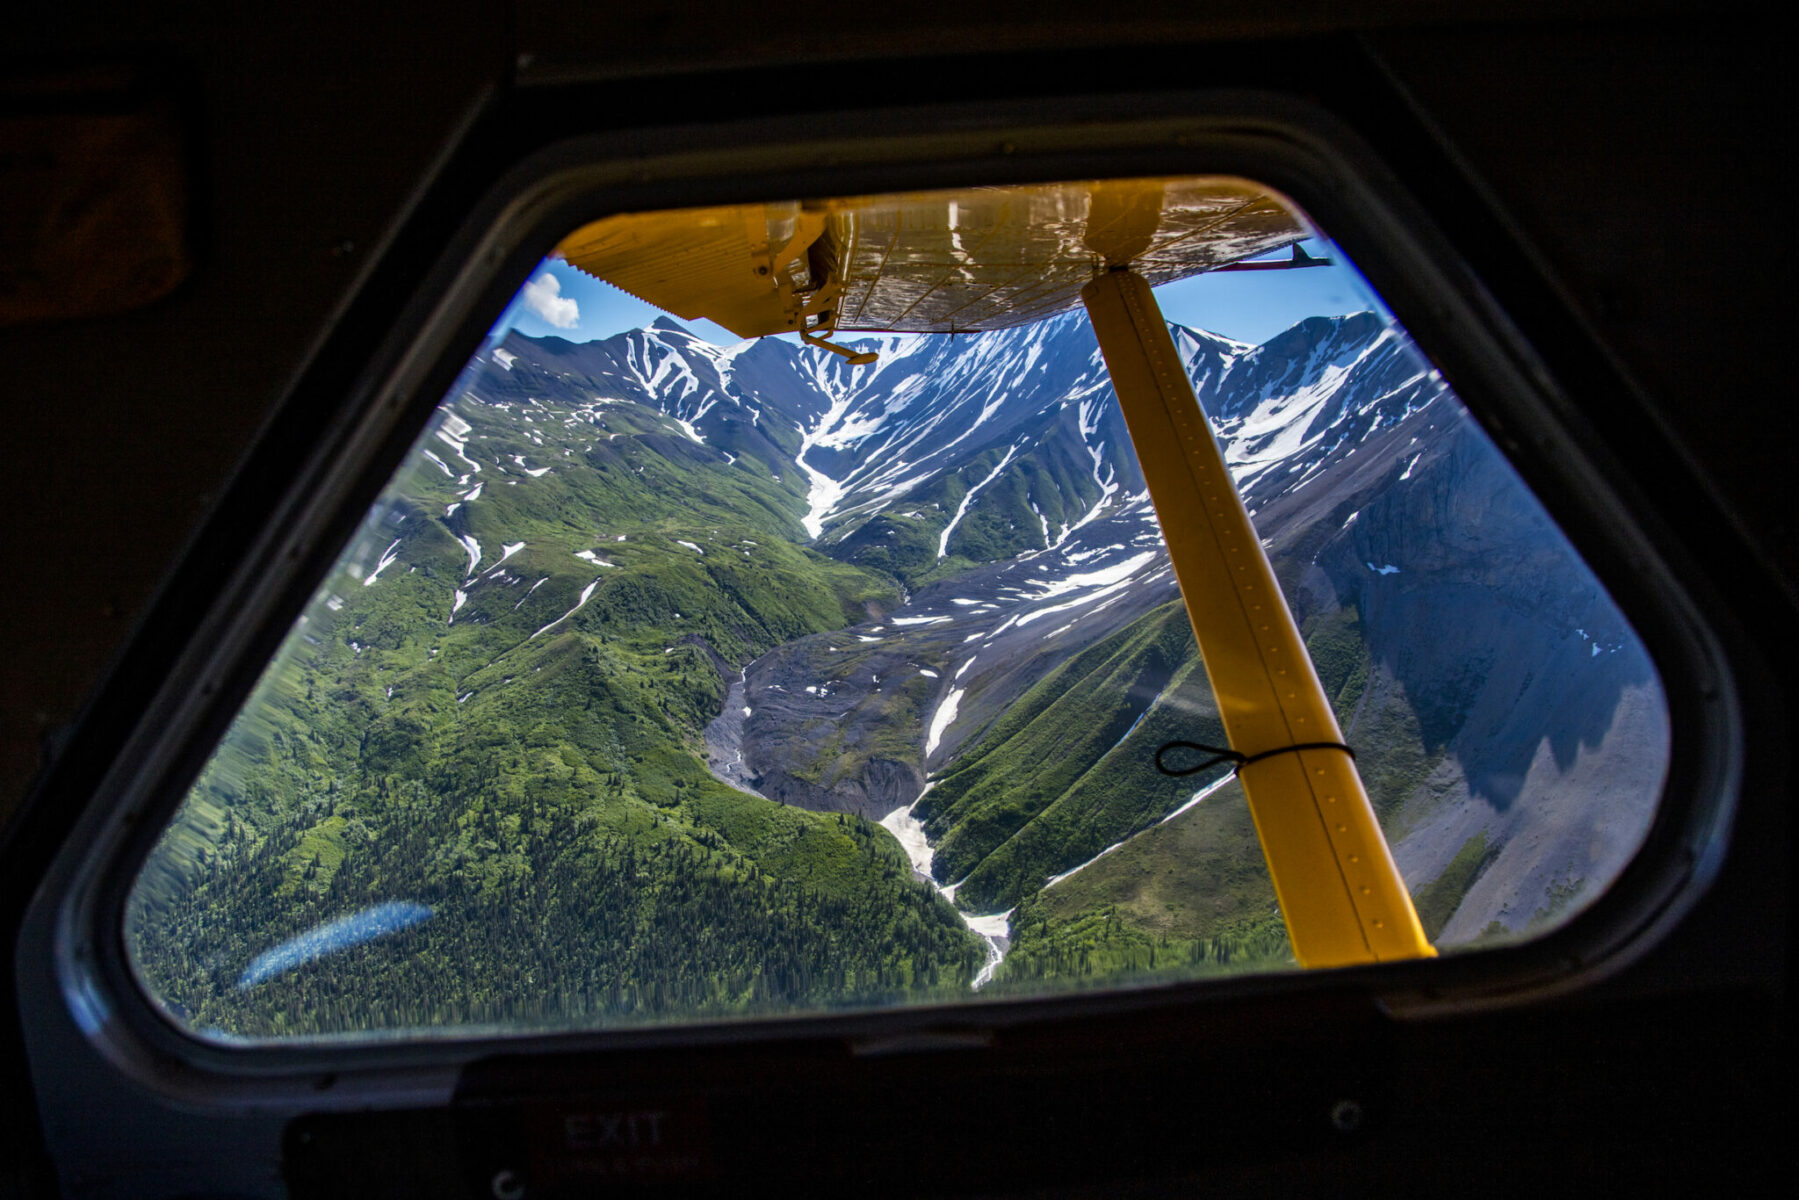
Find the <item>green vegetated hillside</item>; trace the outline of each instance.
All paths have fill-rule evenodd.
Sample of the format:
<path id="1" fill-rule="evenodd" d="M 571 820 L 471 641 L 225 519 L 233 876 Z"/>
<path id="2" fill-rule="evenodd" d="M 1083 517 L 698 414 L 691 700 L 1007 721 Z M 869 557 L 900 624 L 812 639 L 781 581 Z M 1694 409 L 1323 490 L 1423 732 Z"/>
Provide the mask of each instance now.
<path id="1" fill-rule="evenodd" d="M 1222 746 L 1226 740 L 1182 603 L 1166 604 L 1067 662 L 1032 688 L 942 774 L 918 807 L 939 840 L 939 876 L 962 881 L 956 899 L 974 911 L 1012 910 L 1012 945 L 992 987 L 1000 995 L 1060 986 L 1192 977 L 1295 965 L 1242 787 L 1217 770 L 1192 778 L 1165 778 L 1153 767 L 1156 748 L 1175 738 Z M 1438 757 L 1427 752 L 1402 688 L 1368 693 L 1372 662 L 1354 609 L 1338 609 L 1309 621 L 1308 648 L 1352 744 L 1372 802 L 1390 838 L 1404 828 L 1407 804 Z M 1417 892 L 1421 912 L 1434 933 L 1465 895 L 1483 861 L 1478 846 Z M 1178 812 L 1203 790 L 1204 800 Z"/>
<path id="2" fill-rule="evenodd" d="M 1233 780 L 1165 824 L 1158 822 L 1093 865 L 1021 902 L 1013 914 L 1014 942 L 994 987 L 1001 992 L 1027 991 L 1056 982 L 1085 983 L 1190 976 L 1293 966 L 1289 944 L 1242 790 Z"/>
<path id="3" fill-rule="evenodd" d="M 723 700 L 721 665 L 736 666 L 780 643 L 860 619 L 867 604 L 897 601 L 893 580 L 798 547 L 800 505 L 764 465 L 686 454 L 687 439 L 638 405 L 485 407 L 462 402 L 438 436 L 377 505 L 348 565 L 330 579 L 199 779 L 140 881 L 128 921 L 133 960 L 154 994 L 195 1026 L 230 1035 L 262 1036 L 505 1021 L 593 1024 L 916 999 L 965 992 L 985 950 L 943 899 L 915 877 L 887 832 L 856 816 L 800 811 L 730 789 L 707 774 L 699 736 Z M 322 923 L 396 899 L 430 907 L 428 920 L 243 988 L 238 982 L 258 955 Z"/>
<path id="4" fill-rule="evenodd" d="M 1031 894 L 1051 876 L 1076 866 L 1121 838 L 1161 818 L 1193 792 L 1192 782 L 1160 775 L 1152 763 L 1157 746 L 1179 736 L 1222 742 L 1222 730 L 1182 604 L 1167 604 L 1070 659 L 1016 700 L 977 744 L 965 751 L 940 775 L 918 809 L 937 846 L 935 869 L 941 878 L 961 881 L 957 900 L 975 911 L 1004 910 Z"/>

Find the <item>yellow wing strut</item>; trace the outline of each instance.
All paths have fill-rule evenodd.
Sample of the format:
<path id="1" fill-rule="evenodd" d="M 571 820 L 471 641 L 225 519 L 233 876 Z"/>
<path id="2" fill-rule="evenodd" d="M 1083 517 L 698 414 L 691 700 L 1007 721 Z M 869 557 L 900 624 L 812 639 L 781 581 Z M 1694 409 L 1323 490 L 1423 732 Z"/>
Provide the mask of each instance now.
<path id="1" fill-rule="evenodd" d="M 1341 743 L 1342 735 L 1301 637 L 1185 372 L 1147 281 L 1122 267 L 1097 276 L 1081 293 L 1103 353 L 1156 510 L 1230 744 L 1247 757 L 1306 743 Z M 1266 757 L 1242 767 L 1240 775 L 1296 956 L 1307 967 L 1336 966 L 1433 955 L 1350 755 L 1341 749 L 1309 749 Z"/>
<path id="2" fill-rule="evenodd" d="M 835 331 L 951 332 L 1026 324 L 1086 304 L 1159 517 L 1231 745 L 1246 758 L 1240 774 L 1296 954 L 1305 966 L 1330 966 L 1433 955 L 1348 752 L 1294 746 L 1342 743 L 1342 734 L 1150 291 L 1150 285 L 1236 264 L 1299 242 L 1308 228 L 1290 207 L 1258 185 L 1226 175 L 1185 179 L 1106 180 L 858 197 L 610 216 L 576 230 L 557 249 L 574 266 L 680 316 L 707 317 L 746 338 L 789 331 L 856 364 L 875 356 L 823 340 Z M 1296 248 L 1290 266 L 1313 262 Z"/>

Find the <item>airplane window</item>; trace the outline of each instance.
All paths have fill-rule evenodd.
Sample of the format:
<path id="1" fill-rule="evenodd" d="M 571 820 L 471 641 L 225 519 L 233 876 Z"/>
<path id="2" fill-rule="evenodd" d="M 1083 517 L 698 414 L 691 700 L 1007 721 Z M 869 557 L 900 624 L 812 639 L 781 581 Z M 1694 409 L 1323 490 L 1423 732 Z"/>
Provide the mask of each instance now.
<path id="1" fill-rule="evenodd" d="M 125 919 L 129 962 L 156 1005 L 188 1031 L 220 1041 L 602 1027 L 1031 996 L 1333 964 L 1304 952 L 1276 855 L 1283 796 L 1257 797 L 1211 644 L 1202 659 L 1175 530 L 1195 521 L 1140 461 L 1081 289 L 1122 262 L 1148 284 L 1296 629 L 1333 729 L 1272 749 L 1293 763 L 1324 753 L 1359 780 L 1390 861 L 1427 952 L 1447 954 L 1539 936 L 1587 906 L 1629 862 L 1649 826 L 1669 759 L 1669 719 L 1656 669 L 1619 609 L 1436 370 L 1331 243 L 1287 201 L 1239 180 L 1187 180 L 879 197 L 614 217 L 575 231 L 525 282 L 374 504 L 211 755 L 136 880 Z M 707 249 L 750 282 L 736 293 L 709 283 Z"/>

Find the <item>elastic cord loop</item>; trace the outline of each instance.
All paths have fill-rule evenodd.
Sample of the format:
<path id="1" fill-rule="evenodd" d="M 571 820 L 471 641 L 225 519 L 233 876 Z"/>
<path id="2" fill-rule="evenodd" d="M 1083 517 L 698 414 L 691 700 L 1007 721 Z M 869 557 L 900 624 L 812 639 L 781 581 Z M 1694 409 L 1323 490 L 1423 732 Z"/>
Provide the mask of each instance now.
<path id="1" fill-rule="evenodd" d="M 1244 767 L 1274 756 L 1310 750 L 1341 750 L 1354 760 L 1356 754 L 1350 746 L 1335 742 L 1313 742 L 1296 744 L 1269 750 L 1253 755 L 1245 755 L 1228 747 L 1219 747 L 1181 740 L 1164 743 L 1156 752 L 1154 762 L 1157 770 L 1167 776 L 1182 777 L 1198 773 L 1220 763 L 1229 762 L 1233 764 L 1233 774 L 1239 774 Z M 1214 756 L 1193 767 L 1173 770 L 1165 764 L 1164 757 L 1169 751 L 1179 749 L 1190 750 Z"/>

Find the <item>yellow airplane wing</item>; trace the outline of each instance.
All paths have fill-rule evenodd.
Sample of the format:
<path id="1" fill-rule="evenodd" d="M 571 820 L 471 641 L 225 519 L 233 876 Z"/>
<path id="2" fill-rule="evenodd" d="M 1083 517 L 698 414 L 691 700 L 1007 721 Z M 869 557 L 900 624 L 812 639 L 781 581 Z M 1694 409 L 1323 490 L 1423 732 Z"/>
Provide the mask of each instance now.
<path id="1" fill-rule="evenodd" d="M 1311 233 L 1283 202 L 1253 183 L 1229 177 L 1055 183 L 614 215 L 575 230 L 555 251 L 570 264 L 684 319 L 707 318 L 744 338 L 808 329 L 893 332 L 964 332 L 1022 325 L 1080 306 L 1080 290 L 1099 271 L 1127 264 L 1155 286 L 1283 247 Z"/>

